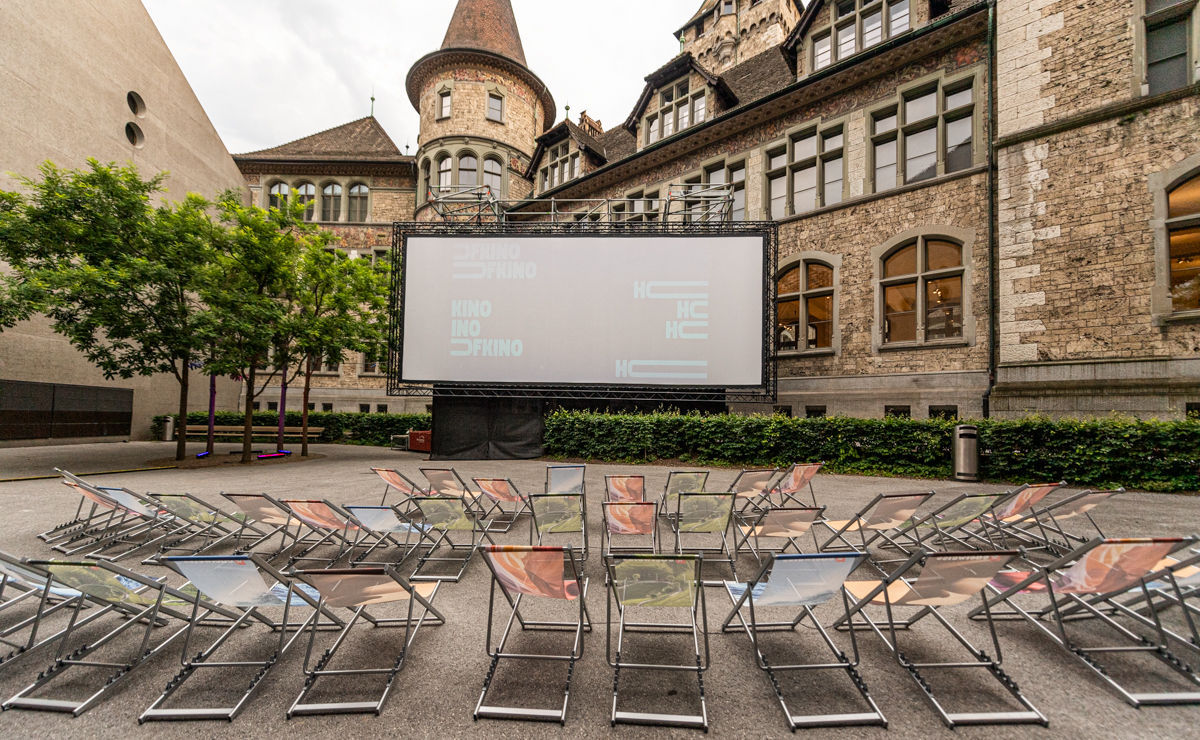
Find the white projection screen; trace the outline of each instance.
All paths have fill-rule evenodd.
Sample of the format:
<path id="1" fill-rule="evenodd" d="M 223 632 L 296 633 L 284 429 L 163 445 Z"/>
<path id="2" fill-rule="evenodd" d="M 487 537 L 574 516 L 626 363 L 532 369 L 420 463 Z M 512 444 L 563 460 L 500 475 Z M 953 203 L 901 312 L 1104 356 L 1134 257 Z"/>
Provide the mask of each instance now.
<path id="1" fill-rule="evenodd" d="M 761 233 L 690 235 L 407 235 L 403 260 L 401 381 L 418 383 L 716 387 L 760 386 L 764 383 L 765 235 Z"/>

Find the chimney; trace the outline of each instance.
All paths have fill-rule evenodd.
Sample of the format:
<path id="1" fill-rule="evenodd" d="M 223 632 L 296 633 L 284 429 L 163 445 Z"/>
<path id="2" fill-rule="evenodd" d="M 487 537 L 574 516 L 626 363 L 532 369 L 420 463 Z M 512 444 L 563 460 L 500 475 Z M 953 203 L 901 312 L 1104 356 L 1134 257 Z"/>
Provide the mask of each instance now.
<path id="1" fill-rule="evenodd" d="M 586 110 L 580 113 L 579 125 L 582 130 L 594 138 L 598 138 L 603 135 L 604 131 L 603 127 L 600 121 L 594 119 L 588 116 Z"/>

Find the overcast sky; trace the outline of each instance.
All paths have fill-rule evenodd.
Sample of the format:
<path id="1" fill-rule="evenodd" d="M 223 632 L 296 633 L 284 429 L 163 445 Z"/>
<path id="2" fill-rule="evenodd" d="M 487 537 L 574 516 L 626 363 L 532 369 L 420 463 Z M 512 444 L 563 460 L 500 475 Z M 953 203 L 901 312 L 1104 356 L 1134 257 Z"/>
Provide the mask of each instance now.
<path id="1" fill-rule="evenodd" d="M 372 90 L 376 97 L 375 114 L 401 150 L 416 151 L 418 118 L 405 93 L 404 80 L 414 61 L 440 46 L 457 0 L 142 0 L 231 154 L 272 147 L 368 115 Z M 562 120 L 564 106 L 570 105 L 573 120 L 585 109 L 608 128 L 622 123 L 636 101 L 646 76 L 679 52 L 673 33 L 699 8 L 702 0 L 609 0 L 601 4 L 571 0 L 512 0 L 529 67 L 548 85 L 559 108 L 555 120 Z"/>

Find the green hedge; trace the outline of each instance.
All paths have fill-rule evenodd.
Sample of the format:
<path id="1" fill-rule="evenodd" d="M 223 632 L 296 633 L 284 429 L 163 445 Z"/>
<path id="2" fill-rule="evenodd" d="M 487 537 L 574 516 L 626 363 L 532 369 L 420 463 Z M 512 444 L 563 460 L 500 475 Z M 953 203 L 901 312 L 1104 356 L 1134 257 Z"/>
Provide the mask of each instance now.
<path id="1" fill-rule="evenodd" d="M 309 427 L 324 427 L 321 436 L 310 435 L 310 442 L 336 443 L 343 442 L 366 445 L 388 446 L 392 436 L 403 434 L 411 429 L 426 430 L 431 428 L 431 414 L 388 414 L 309 412 Z M 220 426 L 241 426 L 245 417 L 239 412 L 217 412 L 216 424 Z M 276 426 L 278 422 L 278 412 L 254 412 L 253 421 L 255 426 Z M 160 439 L 167 415 L 153 418 L 151 433 L 153 439 Z M 193 412 L 188 415 L 188 425 L 207 424 L 208 416 L 206 412 Z M 285 425 L 299 427 L 302 423 L 301 412 L 285 413 Z M 257 437 L 254 439 L 269 440 L 274 437 Z M 221 441 L 230 441 L 227 436 Z"/>
<path id="2" fill-rule="evenodd" d="M 778 416 L 647 414 L 642 415 L 557 411 L 547 417 L 545 440 L 547 456 L 628 462 L 678 459 L 699 464 L 779 466 L 798 461 L 823 460 L 831 472 L 945 479 L 952 477 L 952 421 L 834 417 L 796 419 Z M 1200 422 L 1192 420 L 1173 422 L 1141 421 L 1131 419 L 1061 420 L 1032 417 L 1022 420 L 972 420 L 980 429 L 981 475 L 986 479 L 1017 482 L 1065 480 L 1074 485 L 1094 487 L 1121 486 L 1146 490 L 1192 492 L 1200 488 Z"/>

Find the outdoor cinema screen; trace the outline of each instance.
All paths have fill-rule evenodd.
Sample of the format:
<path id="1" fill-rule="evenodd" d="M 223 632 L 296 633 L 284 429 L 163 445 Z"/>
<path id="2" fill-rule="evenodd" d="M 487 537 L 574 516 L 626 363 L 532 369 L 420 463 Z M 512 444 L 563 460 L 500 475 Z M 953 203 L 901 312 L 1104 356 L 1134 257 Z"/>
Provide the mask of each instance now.
<path id="1" fill-rule="evenodd" d="M 403 336 L 401 370 L 402 381 L 429 383 L 746 387 L 763 384 L 765 234 L 662 235 L 408 235 L 403 258 Z"/>

